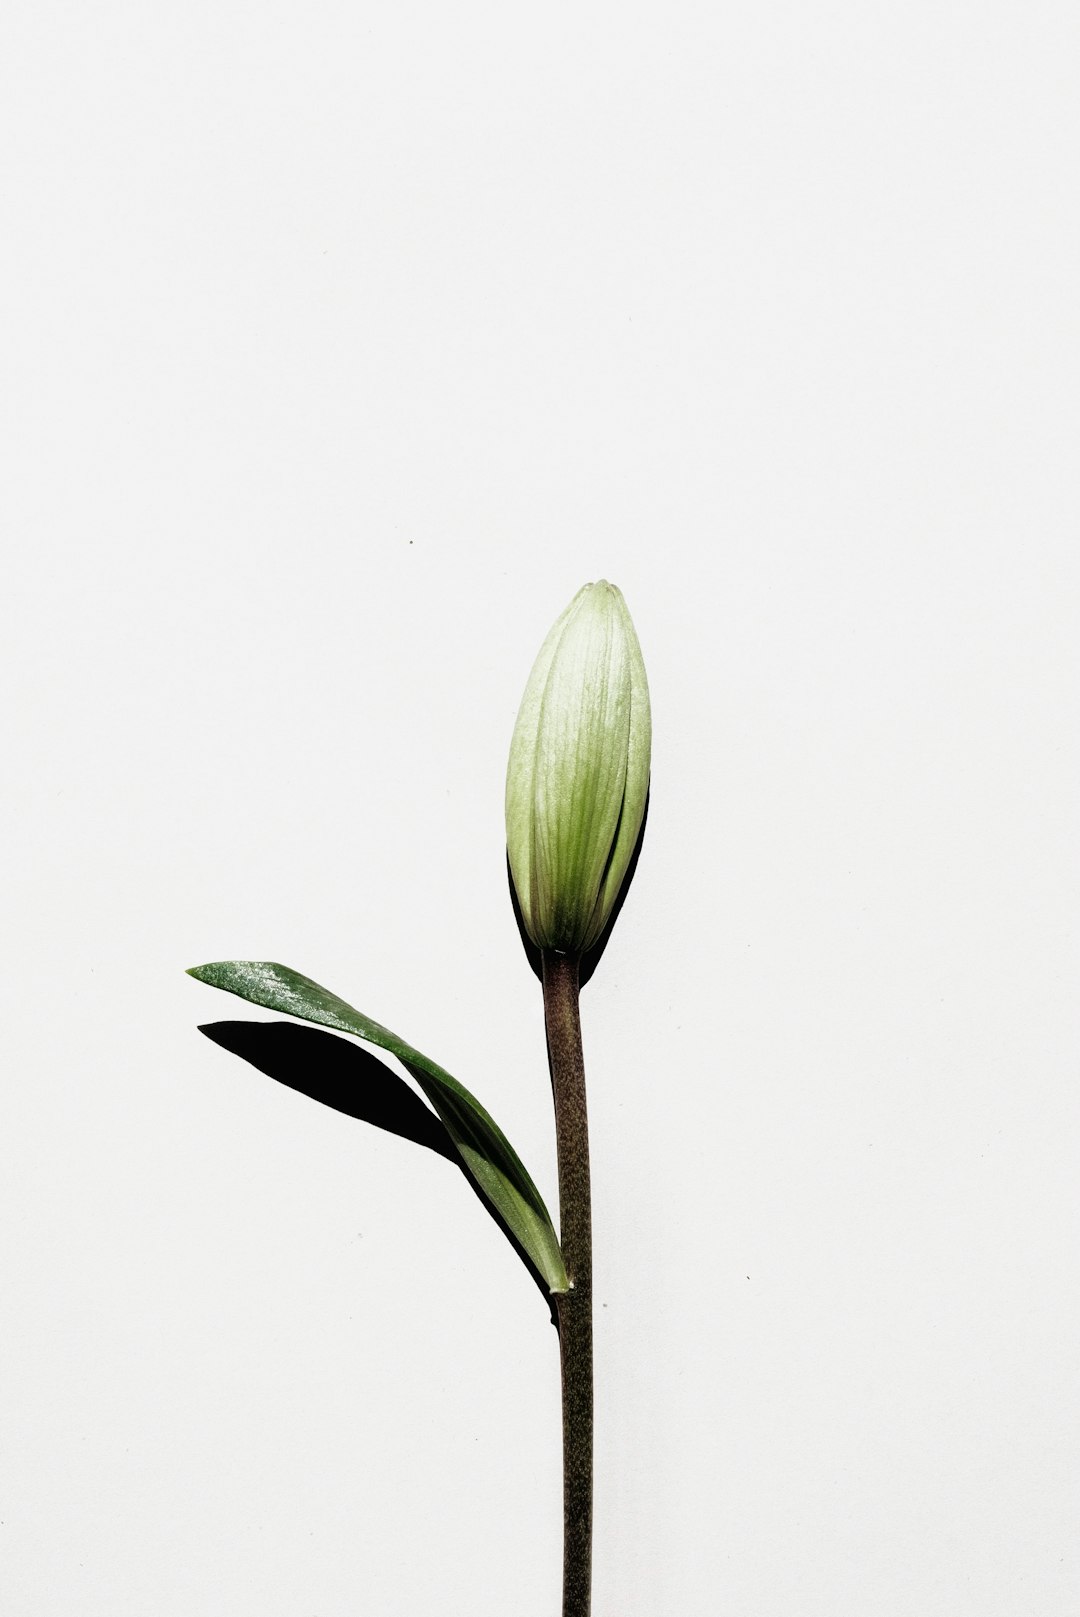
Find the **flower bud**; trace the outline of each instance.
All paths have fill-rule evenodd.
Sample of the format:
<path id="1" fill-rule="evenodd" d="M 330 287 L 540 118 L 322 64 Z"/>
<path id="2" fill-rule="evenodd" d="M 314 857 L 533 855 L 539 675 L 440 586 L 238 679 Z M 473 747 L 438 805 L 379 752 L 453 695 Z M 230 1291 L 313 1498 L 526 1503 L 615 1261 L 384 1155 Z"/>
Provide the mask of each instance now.
<path id="1" fill-rule="evenodd" d="M 596 943 L 611 914 L 629 867 L 643 820 L 650 775 L 651 724 L 648 688 L 641 649 L 621 592 L 605 580 L 584 586 L 553 626 L 532 669 L 521 704 L 511 744 L 506 790 L 507 847 L 511 871 L 526 933 L 538 948 L 579 955 Z"/>

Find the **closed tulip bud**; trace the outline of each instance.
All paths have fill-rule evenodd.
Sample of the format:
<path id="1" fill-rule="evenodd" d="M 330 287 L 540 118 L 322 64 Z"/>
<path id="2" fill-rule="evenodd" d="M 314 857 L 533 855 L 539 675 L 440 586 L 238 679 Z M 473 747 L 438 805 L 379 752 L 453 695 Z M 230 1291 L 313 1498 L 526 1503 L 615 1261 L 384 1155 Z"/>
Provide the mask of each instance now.
<path id="1" fill-rule="evenodd" d="M 643 820 L 650 776 L 651 722 L 647 680 L 639 643 L 621 591 L 604 580 L 583 587 L 553 626 L 539 653 L 525 690 L 512 739 L 506 786 L 506 820 L 509 863 L 525 929 L 537 948 L 579 956 L 597 941 L 611 914 L 630 865 Z"/>

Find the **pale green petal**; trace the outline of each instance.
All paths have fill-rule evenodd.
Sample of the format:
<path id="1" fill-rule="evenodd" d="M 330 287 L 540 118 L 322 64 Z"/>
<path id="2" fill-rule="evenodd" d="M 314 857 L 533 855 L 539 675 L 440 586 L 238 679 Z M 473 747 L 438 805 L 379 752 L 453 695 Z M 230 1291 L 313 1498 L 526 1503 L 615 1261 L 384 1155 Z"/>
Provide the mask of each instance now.
<path id="1" fill-rule="evenodd" d="M 640 647 L 621 593 L 604 580 L 581 589 L 545 640 L 526 687 L 511 746 L 506 799 L 507 838 L 511 869 L 527 932 L 537 945 L 577 953 L 595 943 L 617 898 L 639 833 L 648 786 L 650 739 L 648 693 Z"/>
<path id="2" fill-rule="evenodd" d="M 535 925 L 533 885 L 533 823 L 535 807 L 533 785 L 540 712 L 549 671 L 567 621 L 590 586 L 586 584 L 557 620 L 545 640 L 531 672 L 521 703 L 511 743 L 506 785 L 505 808 L 508 852 L 514 883 L 526 928 L 531 935 Z"/>
<path id="3" fill-rule="evenodd" d="M 630 713 L 623 807 L 617 837 L 601 895 L 601 906 L 594 932 L 585 947 L 591 946 L 603 929 L 619 894 L 628 870 L 642 825 L 649 788 L 651 768 L 651 706 L 645 666 L 639 643 L 621 592 L 616 590 L 620 612 L 625 620 L 625 642 L 628 654 L 630 690 Z"/>

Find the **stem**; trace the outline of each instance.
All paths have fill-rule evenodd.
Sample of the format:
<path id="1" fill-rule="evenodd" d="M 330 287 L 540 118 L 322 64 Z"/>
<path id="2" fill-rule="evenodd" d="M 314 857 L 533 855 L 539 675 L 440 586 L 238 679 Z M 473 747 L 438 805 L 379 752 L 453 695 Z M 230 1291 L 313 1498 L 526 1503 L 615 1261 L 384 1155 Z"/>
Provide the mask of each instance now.
<path id="1" fill-rule="evenodd" d="M 545 1021 L 556 1118 L 561 1246 L 571 1290 L 556 1295 L 560 1348 L 563 1417 L 564 1535 L 563 1617 L 590 1617 L 592 1526 L 593 1414 L 590 1179 L 585 1079 L 579 1015 L 579 958 L 544 950 L 542 956 Z"/>

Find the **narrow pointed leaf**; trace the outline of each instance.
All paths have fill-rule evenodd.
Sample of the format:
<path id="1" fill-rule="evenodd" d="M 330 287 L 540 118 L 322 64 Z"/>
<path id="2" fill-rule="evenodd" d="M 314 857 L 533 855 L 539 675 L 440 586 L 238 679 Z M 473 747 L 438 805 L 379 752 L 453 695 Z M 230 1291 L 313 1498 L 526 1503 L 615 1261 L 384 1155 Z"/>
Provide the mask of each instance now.
<path id="1" fill-rule="evenodd" d="M 554 1293 L 568 1290 L 568 1282 L 558 1240 L 544 1202 L 512 1146 L 484 1108 L 456 1079 L 405 1041 L 297 971 L 273 962 L 225 961 L 190 969 L 189 976 L 234 994 L 259 1006 L 356 1036 L 396 1056 L 414 1078 L 442 1120 L 468 1171 Z"/>

